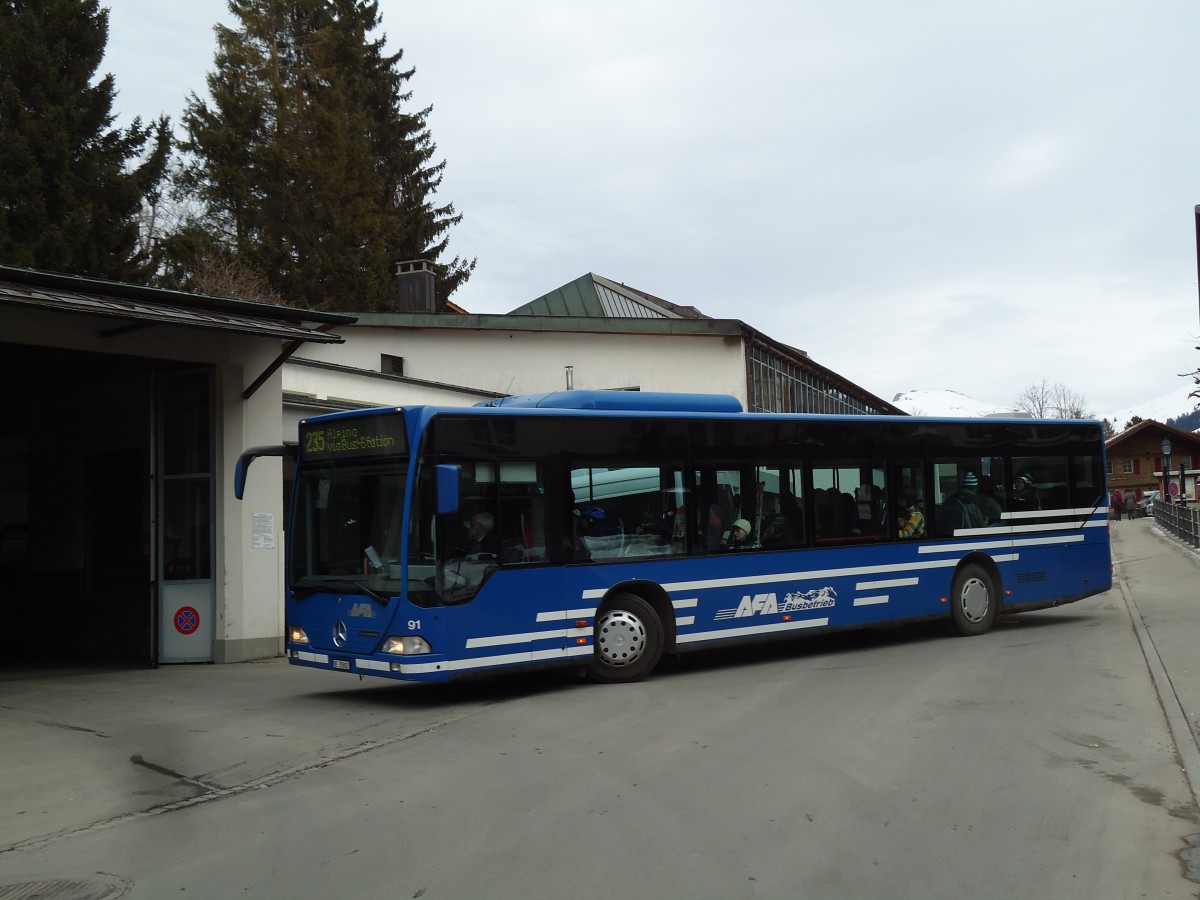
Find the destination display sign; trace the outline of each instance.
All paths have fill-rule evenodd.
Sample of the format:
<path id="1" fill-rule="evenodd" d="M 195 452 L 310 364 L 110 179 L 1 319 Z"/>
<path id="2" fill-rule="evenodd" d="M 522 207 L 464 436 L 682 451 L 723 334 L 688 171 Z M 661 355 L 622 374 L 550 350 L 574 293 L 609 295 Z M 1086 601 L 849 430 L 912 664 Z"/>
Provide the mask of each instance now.
<path id="1" fill-rule="evenodd" d="M 325 421 L 301 421 L 299 429 L 301 460 L 312 461 L 358 457 L 373 457 L 402 455 L 407 453 L 407 442 L 403 414 L 393 413 L 336 419 Z"/>

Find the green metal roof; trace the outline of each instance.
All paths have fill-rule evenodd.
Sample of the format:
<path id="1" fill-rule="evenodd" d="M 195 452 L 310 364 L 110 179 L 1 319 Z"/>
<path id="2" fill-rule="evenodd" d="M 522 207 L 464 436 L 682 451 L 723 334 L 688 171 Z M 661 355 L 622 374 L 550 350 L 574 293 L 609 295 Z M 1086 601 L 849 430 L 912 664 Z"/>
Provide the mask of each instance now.
<path id="1" fill-rule="evenodd" d="M 508 315 L 592 318 L 645 318 L 658 319 L 705 318 L 690 308 L 680 307 L 592 273 L 588 273 L 513 310 Z"/>

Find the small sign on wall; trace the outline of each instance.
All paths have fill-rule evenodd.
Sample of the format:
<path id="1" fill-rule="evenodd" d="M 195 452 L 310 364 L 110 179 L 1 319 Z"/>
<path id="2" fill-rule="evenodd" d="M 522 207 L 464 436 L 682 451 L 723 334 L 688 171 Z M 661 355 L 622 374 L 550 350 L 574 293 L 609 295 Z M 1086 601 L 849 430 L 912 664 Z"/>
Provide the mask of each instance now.
<path id="1" fill-rule="evenodd" d="M 273 513 L 252 513 L 252 549 L 275 549 L 275 522 Z"/>
<path id="2" fill-rule="evenodd" d="M 178 609 L 174 616 L 173 621 L 176 631 L 185 636 L 193 634 L 200 627 L 200 619 L 198 611 L 194 607 L 188 606 L 183 606 Z"/>

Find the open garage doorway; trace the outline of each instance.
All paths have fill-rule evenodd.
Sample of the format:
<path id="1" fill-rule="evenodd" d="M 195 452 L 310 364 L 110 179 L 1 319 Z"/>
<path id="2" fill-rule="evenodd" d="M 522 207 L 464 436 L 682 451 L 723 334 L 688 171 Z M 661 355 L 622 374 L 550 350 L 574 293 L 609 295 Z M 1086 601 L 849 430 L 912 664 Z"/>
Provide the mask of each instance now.
<path id="1" fill-rule="evenodd" d="M 5 402 L 0 415 L 0 661 L 22 665 L 72 666 L 77 664 L 154 665 L 160 660 L 160 623 L 157 590 L 160 552 L 155 494 L 160 408 L 170 400 L 161 387 L 179 367 L 167 361 L 0 343 L 0 368 Z M 203 455 L 211 459 L 210 434 L 195 438 L 204 442 Z M 205 497 L 202 514 L 211 521 L 211 504 Z"/>

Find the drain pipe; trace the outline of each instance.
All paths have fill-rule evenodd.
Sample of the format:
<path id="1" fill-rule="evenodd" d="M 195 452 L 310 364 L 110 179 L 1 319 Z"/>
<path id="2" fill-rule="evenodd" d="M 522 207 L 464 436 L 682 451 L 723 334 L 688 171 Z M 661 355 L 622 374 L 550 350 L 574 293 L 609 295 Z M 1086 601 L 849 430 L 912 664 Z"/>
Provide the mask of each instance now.
<path id="1" fill-rule="evenodd" d="M 569 365 L 564 367 L 565 369 L 565 376 L 566 390 L 570 391 L 573 390 L 573 366 Z"/>

